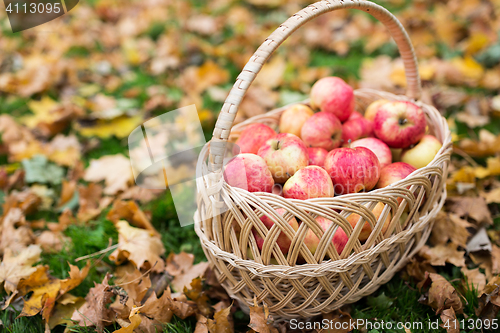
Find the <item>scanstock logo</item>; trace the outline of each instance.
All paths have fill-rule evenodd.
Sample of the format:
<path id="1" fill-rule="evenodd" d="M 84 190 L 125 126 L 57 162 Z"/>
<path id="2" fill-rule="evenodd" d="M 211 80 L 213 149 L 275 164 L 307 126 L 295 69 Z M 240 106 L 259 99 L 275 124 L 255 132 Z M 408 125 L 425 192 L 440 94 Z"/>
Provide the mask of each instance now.
<path id="1" fill-rule="evenodd" d="M 50 21 L 65 14 L 75 7 L 80 0 L 3 0 L 10 23 L 13 32 L 17 32 L 35 27 Z"/>

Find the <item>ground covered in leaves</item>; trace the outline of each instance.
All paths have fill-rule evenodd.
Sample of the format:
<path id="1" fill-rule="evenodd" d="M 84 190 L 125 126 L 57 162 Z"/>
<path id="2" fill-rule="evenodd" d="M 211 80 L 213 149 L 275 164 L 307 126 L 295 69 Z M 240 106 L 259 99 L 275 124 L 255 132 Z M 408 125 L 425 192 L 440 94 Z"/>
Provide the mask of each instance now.
<path id="1" fill-rule="evenodd" d="M 148 119 L 181 106 L 196 104 L 209 140 L 216 116 L 237 74 L 261 42 L 284 20 L 309 3 L 300 0 L 130 1 L 83 1 L 65 17 L 14 35 L 3 10 L 0 15 L 0 193 L 1 207 L 0 234 L 1 332 L 40 332 L 44 330 L 79 332 L 107 331 L 112 332 L 226 332 L 235 331 L 276 332 L 265 308 L 257 303 L 248 317 L 225 295 L 210 272 L 192 227 L 180 228 L 169 192 L 145 190 L 134 185 L 128 158 L 127 137 L 133 129 Z M 423 102 L 435 105 L 447 119 L 452 132 L 455 147 L 447 185 L 449 196 L 444 210 L 439 214 L 427 245 L 402 271 L 373 295 L 324 317 L 336 322 L 363 318 L 373 322 L 436 322 L 440 326 L 387 330 L 391 332 L 440 332 L 481 331 L 479 324 L 497 318 L 500 307 L 500 99 L 500 2 L 492 0 L 405 1 L 388 0 L 379 2 L 395 13 L 408 30 L 417 51 L 424 88 Z M 343 77 L 354 86 L 404 93 L 404 71 L 396 49 L 382 25 L 363 13 L 346 11 L 323 15 L 296 32 L 274 55 L 253 84 L 239 110 L 238 121 L 267 111 L 277 106 L 305 99 L 314 80 L 330 74 Z M 455 328 L 455 318 L 464 329 Z M 366 327 L 363 332 L 380 332 Z M 279 332 L 288 330 L 281 324 Z"/>

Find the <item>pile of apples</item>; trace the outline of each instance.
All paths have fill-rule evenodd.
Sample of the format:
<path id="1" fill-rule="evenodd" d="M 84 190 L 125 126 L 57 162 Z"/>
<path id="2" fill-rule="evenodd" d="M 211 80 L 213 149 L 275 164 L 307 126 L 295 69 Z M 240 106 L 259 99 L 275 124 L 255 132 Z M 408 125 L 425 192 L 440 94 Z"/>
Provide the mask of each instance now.
<path id="1" fill-rule="evenodd" d="M 436 137 L 425 133 L 427 128 L 425 115 L 422 109 L 413 102 L 378 100 L 369 105 L 363 115 L 355 111 L 354 91 L 348 84 L 338 77 L 324 77 L 313 85 L 310 96 L 310 105 L 300 104 L 293 105 L 282 113 L 279 124 L 279 134 L 267 125 L 259 123 L 251 124 L 243 130 L 236 143 L 241 152 L 225 165 L 224 178 L 229 185 L 253 192 L 266 192 L 292 199 L 306 200 L 368 191 L 388 186 L 405 178 L 414 171 L 429 164 L 443 145 Z M 339 255 L 349 239 L 340 227 L 331 239 Z M 314 256 L 320 239 L 310 229 L 303 241 Z M 288 253 L 291 241 L 282 231 L 276 241 L 283 254 Z M 358 238 L 363 242 L 368 238 L 372 230 L 366 221 Z M 297 232 L 300 222 L 288 213 L 286 222 Z M 325 232 L 333 221 L 317 216 L 317 222 Z M 263 215 L 260 220 L 270 230 L 276 222 L 269 216 Z M 385 206 L 379 202 L 372 211 L 378 221 Z M 347 219 L 354 228 L 361 219 L 358 214 L 350 214 Z M 264 239 L 253 229 L 258 248 L 262 250 Z M 382 232 L 385 232 L 392 218 L 390 212 L 386 217 Z M 285 209 L 276 209 L 276 214 L 286 215 Z"/>

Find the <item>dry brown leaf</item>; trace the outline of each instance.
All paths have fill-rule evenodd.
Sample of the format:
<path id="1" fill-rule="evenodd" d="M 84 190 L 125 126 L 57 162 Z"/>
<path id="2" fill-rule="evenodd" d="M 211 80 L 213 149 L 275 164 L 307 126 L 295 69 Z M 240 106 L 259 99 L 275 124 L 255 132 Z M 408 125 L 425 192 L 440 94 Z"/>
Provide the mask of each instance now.
<path id="1" fill-rule="evenodd" d="M 160 235 L 153 226 L 148 218 L 145 214 L 134 201 L 129 201 L 115 200 L 112 208 L 107 215 L 106 218 L 116 224 L 120 220 L 126 219 L 131 225 L 140 228 L 145 229 L 153 233 L 158 236 Z"/>
<path id="2" fill-rule="evenodd" d="M 207 324 L 209 332 L 212 333 L 231 333 L 235 331 L 229 321 L 228 317 L 230 314 L 231 306 L 228 307 L 228 308 L 220 310 L 214 314 L 214 320 L 208 319 L 208 324 Z"/>
<path id="3" fill-rule="evenodd" d="M 465 251 L 457 251 L 457 245 L 452 243 L 446 244 L 448 245 L 441 244 L 434 247 L 423 246 L 419 253 L 419 255 L 428 260 L 432 266 L 444 266 L 447 262 L 459 267 L 465 266 Z"/>
<path id="4" fill-rule="evenodd" d="M 486 284 L 486 276 L 478 270 L 480 269 L 478 268 L 470 270 L 465 267 L 464 266 L 461 270 L 464 275 L 467 279 L 467 284 L 478 291 L 482 291 Z"/>
<path id="5" fill-rule="evenodd" d="M 248 325 L 252 330 L 258 333 L 278 333 L 277 329 L 273 327 L 272 322 L 272 318 L 269 317 L 269 312 L 266 305 L 264 303 L 264 308 L 258 306 L 255 298 L 254 301 L 254 306 L 250 306 L 250 322 Z"/>
<path id="6" fill-rule="evenodd" d="M 108 195 L 112 195 L 116 194 L 120 191 L 126 190 L 133 178 L 130 162 L 126 157 L 120 154 L 112 155 L 104 156 L 98 159 L 91 160 L 89 167 L 87 168 L 84 176 L 84 180 L 90 182 L 98 182 L 104 180 L 106 186 L 103 192 Z"/>
<path id="7" fill-rule="evenodd" d="M 58 231 L 44 230 L 37 236 L 35 240 L 35 244 L 39 245 L 42 249 L 44 253 L 56 253 L 61 251 L 65 246 L 71 242 L 71 238 L 65 236 L 62 232 Z"/>
<path id="8" fill-rule="evenodd" d="M 140 315 L 139 316 L 139 311 L 142 307 L 134 307 L 131 311 L 129 317 L 130 323 L 126 326 L 114 331 L 116 333 L 133 333 L 136 328 L 138 328 L 142 321 L 142 319 Z"/>
<path id="9" fill-rule="evenodd" d="M 490 225 L 493 223 L 492 217 L 484 198 L 478 197 L 475 198 L 471 197 L 452 197 L 447 199 L 446 203 L 448 211 L 449 211 L 463 218 L 467 217 L 475 220 L 477 224 L 484 223 Z"/>
<path id="10" fill-rule="evenodd" d="M 212 308 L 210 304 L 209 299 L 205 292 L 203 291 L 203 287 L 202 283 L 201 278 L 197 277 L 191 281 L 190 286 L 191 288 L 184 287 L 183 291 L 186 296 L 192 300 L 196 302 L 199 311 L 202 315 L 207 317 L 211 315 L 212 311 Z"/>
<path id="11" fill-rule="evenodd" d="M 69 278 L 61 280 L 60 289 L 60 295 L 62 295 L 78 286 L 87 276 L 91 266 L 90 261 L 87 261 L 87 263 L 81 270 L 76 266 L 70 264 Z"/>
<path id="12" fill-rule="evenodd" d="M 28 245 L 32 244 L 35 239 L 34 235 L 31 229 L 25 219 L 23 211 L 21 208 L 10 208 L 2 219 L 1 226 L 0 253 L 4 251 L 8 248 L 15 252 L 20 252 Z"/>
<path id="13" fill-rule="evenodd" d="M 442 312 L 440 317 L 442 322 L 444 323 L 440 325 L 440 326 L 446 329 L 447 333 L 460 333 L 460 324 L 458 320 L 456 319 L 456 315 L 454 310 L 453 308 L 449 308 L 447 309 L 446 309 Z"/>
<path id="14" fill-rule="evenodd" d="M 183 252 L 179 253 L 180 254 L 171 253 L 168 257 L 166 261 L 166 271 L 175 278 L 171 282 L 172 285 L 177 292 L 183 291 L 185 287 L 189 287 L 191 283 L 194 279 L 198 277 L 203 276 L 209 265 L 207 262 L 201 262 L 193 266 L 194 259 L 194 255 Z"/>
<path id="15" fill-rule="evenodd" d="M 463 151 L 473 157 L 485 157 L 492 156 L 500 152 L 500 135 L 496 136 L 484 129 L 481 129 L 479 133 L 479 141 L 471 140 L 473 139 L 466 138 L 460 141 L 459 146 Z"/>
<path id="16" fill-rule="evenodd" d="M 197 323 L 195 328 L 194 333 L 208 333 L 208 322 L 207 318 L 199 314 L 197 316 Z"/>
<path id="17" fill-rule="evenodd" d="M 487 204 L 494 203 L 500 203 L 500 187 L 498 187 L 488 192 L 482 191 L 480 192 L 480 196 L 485 199 L 485 200 Z"/>
<path id="18" fill-rule="evenodd" d="M 58 207 L 61 207 L 67 203 L 73 198 L 76 188 L 76 181 L 70 181 L 63 179 L 62 182 L 62 187 L 58 205 Z"/>
<path id="19" fill-rule="evenodd" d="M 85 299 L 86 302 L 77 310 L 75 310 L 71 318 L 71 320 L 77 321 L 79 326 L 83 326 L 88 327 L 95 326 L 98 332 L 102 332 L 103 328 L 113 322 L 113 315 L 112 310 L 108 309 L 107 306 L 111 301 L 111 297 L 114 296 L 108 283 L 109 275 L 106 276 L 101 284 L 94 283 L 95 287 L 91 288 Z"/>
<path id="20" fill-rule="evenodd" d="M 449 308 L 453 308 L 456 313 L 463 313 L 461 300 L 456 290 L 445 278 L 438 274 L 430 273 L 426 272 L 426 279 L 422 281 L 418 284 L 419 289 L 430 284 L 430 287 L 428 293 L 428 298 L 426 304 L 430 306 L 436 310 L 436 314 L 440 314 L 444 310 Z"/>
<path id="21" fill-rule="evenodd" d="M 160 256 L 165 252 L 163 245 L 160 238 L 156 236 L 152 232 L 142 229 L 132 227 L 125 221 L 120 221 L 116 223 L 119 234 L 118 248 L 108 257 L 117 264 L 120 264 L 126 260 L 132 261 L 139 269 L 143 267 L 146 269 L 151 269 L 155 272 L 162 272 L 165 268 L 165 264 L 163 260 Z"/>
<path id="22" fill-rule="evenodd" d="M 437 273 L 433 267 L 430 263 L 419 256 L 415 257 L 411 258 L 409 263 L 405 267 L 405 272 L 409 277 L 413 277 L 416 281 L 416 282 L 420 282 L 426 278 L 425 274 L 426 272 L 433 273 Z"/>
<path id="23" fill-rule="evenodd" d="M 496 318 L 500 309 L 500 298 L 498 294 L 500 290 L 500 276 L 495 276 L 486 286 L 482 291 L 479 299 L 479 303 L 475 313 L 480 318 L 483 320 L 487 319 L 492 320 Z"/>
<path id="24" fill-rule="evenodd" d="M 452 213 L 448 214 L 444 212 L 439 212 L 436 219 L 431 235 L 430 240 L 433 245 L 446 244 L 450 240 L 455 244 L 465 248 L 467 244 L 467 240 L 470 234 L 467 228 L 471 228 L 475 226 L 474 225 L 461 218 L 457 215 Z"/>
<path id="25" fill-rule="evenodd" d="M 31 274 L 37 270 L 37 268 L 31 266 L 40 260 L 41 250 L 40 246 L 36 245 L 31 245 L 15 255 L 10 248 L 5 249 L 3 260 L 0 265 L 0 283 L 4 283 L 3 287 L 7 294 L 11 294 L 17 290 L 17 286 L 20 280 L 24 278 L 28 278 Z"/>
<path id="26" fill-rule="evenodd" d="M 165 293 L 158 299 L 154 291 L 150 296 L 144 303 L 141 312 L 148 317 L 163 323 L 167 323 L 171 320 L 173 313 L 171 309 L 168 306 L 171 302 L 169 293 Z"/>
<path id="27" fill-rule="evenodd" d="M 494 275 L 500 274 L 500 247 L 496 246 L 497 245 L 492 244 L 491 256 L 491 260 L 492 264 L 491 271 Z"/>
<path id="28" fill-rule="evenodd" d="M 118 199 L 123 200 L 134 200 L 139 202 L 143 204 L 147 203 L 157 198 L 162 193 L 164 193 L 165 189 L 149 189 L 137 186 L 133 186 L 126 190 L 121 194 L 119 195 Z"/>
<path id="29" fill-rule="evenodd" d="M 91 183 L 87 186 L 81 185 L 78 186 L 79 198 L 79 209 L 77 215 L 78 220 L 85 222 L 92 220 L 100 214 L 102 210 L 108 206 L 113 199 L 109 197 L 102 197 L 103 190 L 101 185 L 95 183 Z"/>

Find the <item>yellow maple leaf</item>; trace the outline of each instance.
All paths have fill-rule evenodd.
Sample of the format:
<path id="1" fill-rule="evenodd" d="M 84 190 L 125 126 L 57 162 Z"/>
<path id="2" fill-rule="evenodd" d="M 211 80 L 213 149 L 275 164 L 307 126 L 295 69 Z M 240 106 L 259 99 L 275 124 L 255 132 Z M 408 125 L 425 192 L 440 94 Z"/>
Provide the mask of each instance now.
<path id="1" fill-rule="evenodd" d="M 450 62 L 465 78 L 471 81 L 476 82 L 481 79 L 484 74 L 484 68 L 470 56 L 466 56 L 463 58 L 457 57 L 453 58 Z"/>
<path id="2" fill-rule="evenodd" d="M 21 118 L 21 122 L 27 126 L 33 128 L 37 126 L 40 121 L 43 121 L 48 123 L 52 123 L 58 119 L 58 113 L 50 113 L 60 105 L 48 96 L 44 96 L 40 101 L 32 100 L 27 103 L 29 108 L 35 115 L 32 115 Z"/>
<path id="3" fill-rule="evenodd" d="M 116 333 L 131 333 L 141 324 L 142 320 L 139 314 L 139 310 L 143 307 L 136 307 L 134 306 L 129 315 L 130 325 L 121 328 L 113 332 Z"/>
<path id="4" fill-rule="evenodd" d="M 104 139 L 114 136 L 118 138 L 123 138 L 127 136 L 138 126 L 142 123 L 143 119 L 141 115 L 137 115 L 132 117 L 122 116 L 116 118 L 111 120 L 97 120 L 95 125 L 90 127 L 84 127 L 78 124 L 74 128 L 79 131 L 82 136 L 89 137 L 98 137 Z"/>

